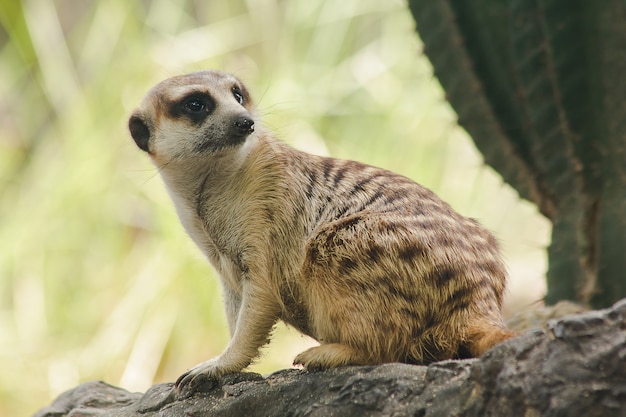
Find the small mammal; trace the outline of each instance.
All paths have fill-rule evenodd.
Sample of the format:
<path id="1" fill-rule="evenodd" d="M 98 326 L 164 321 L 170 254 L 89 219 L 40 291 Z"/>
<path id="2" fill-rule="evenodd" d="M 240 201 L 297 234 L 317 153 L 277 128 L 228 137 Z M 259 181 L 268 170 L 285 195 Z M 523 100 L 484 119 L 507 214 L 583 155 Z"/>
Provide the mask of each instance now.
<path id="1" fill-rule="evenodd" d="M 176 383 L 177 390 L 191 389 L 203 380 L 242 370 L 258 356 L 259 348 L 268 342 L 273 325 L 280 319 L 321 343 L 297 356 L 293 362 L 314 370 L 341 366 L 398 362 L 422 364 L 445 359 L 477 356 L 514 334 L 504 328 L 501 307 L 506 275 L 495 238 L 476 221 L 461 216 L 429 190 L 400 175 L 360 163 L 312 155 L 294 149 L 281 142 L 260 125 L 247 89 L 237 78 L 226 73 L 210 70 L 169 78 L 154 87 L 129 119 L 129 130 L 138 147 L 147 153 L 161 174 L 185 229 L 220 275 L 231 339 L 223 354 L 200 364 L 183 374 Z"/>

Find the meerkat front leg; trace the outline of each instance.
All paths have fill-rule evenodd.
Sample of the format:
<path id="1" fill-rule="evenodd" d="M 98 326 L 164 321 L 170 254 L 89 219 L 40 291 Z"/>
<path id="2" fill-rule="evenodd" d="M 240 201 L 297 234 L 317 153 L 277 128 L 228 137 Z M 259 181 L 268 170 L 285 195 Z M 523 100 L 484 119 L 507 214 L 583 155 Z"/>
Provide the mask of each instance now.
<path id="1" fill-rule="evenodd" d="M 222 292 L 226 315 L 230 335 L 231 339 L 234 335 L 241 306 L 241 295 L 237 294 L 226 285 L 222 285 Z"/>
<path id="2" fill-rule="evenodd" d="M 271 298 L 267 296 L 263 290 L 256 287 L 248 281 L 244 286 L 236 323 L 231 340 L 222 354 L 217 357 L 197 365 L 179 377 L 175 384 L 176 390 L 180 393 L 185 393 L 191 391 L 203 381 L 207 379 L 216 379 L 226 374 L 240 371 L 249 365 L 258 355 L 259 348 L 268 342 L 271 331 L 279 316 L 279 310 Z"/>

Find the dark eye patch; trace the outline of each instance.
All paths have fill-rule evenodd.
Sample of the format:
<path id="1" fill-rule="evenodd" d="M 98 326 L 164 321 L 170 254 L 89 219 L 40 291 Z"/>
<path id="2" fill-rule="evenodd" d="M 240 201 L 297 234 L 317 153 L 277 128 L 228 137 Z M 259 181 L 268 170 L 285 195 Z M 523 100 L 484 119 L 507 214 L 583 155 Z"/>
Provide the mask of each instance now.
<path id="1" fill-rule="evenodd" d="M 185 112 L 190 113 L 198 113 L 206 110 L 206 105 L 205 101 L 197 98 L 191 98 L 186 100 L 183 104 L 183 108 Z"/>
<path id="2" fill-rule="evenodd" d="M 185 117 L 195 122 L 200 122 L 213 112 L 215 108 L 215 103 L 213 99 L 210 95 L 202 93 L 194 93 L 172 104 L 170 108 L 171 115 L 174 117 Z"/>

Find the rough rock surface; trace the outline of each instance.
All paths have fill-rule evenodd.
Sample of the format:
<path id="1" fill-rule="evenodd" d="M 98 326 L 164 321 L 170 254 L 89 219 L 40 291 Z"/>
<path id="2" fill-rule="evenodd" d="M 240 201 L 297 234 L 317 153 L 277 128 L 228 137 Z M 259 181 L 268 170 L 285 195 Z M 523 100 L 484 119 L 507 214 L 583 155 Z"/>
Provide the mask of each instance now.
<path id="1" fill-rule="evenodd" d="M 184 398 L 177 398 L 170 384 L 155 385 L 144 394 L 128 392 L 101 382 L 85 383 L 59 396 L 53 404 L 37 413 L 35 417 L 58 416 L 217 416 L 436 416 L 561 416 L 565 417 L 626 416 L 626 299 L 609 309 L 584 313 L 549 322 L 546 330 L 529 333 L 499 345 L 479 359 L 441 362 L 427 366 L 388 364 L 379 366 L 349 367 L 313 373 L 293 369 L 280 371 L 265 377 L 251 373 L 241 373 L 227 376 L 219 381 L 209 381 L 196 392 Z"/>

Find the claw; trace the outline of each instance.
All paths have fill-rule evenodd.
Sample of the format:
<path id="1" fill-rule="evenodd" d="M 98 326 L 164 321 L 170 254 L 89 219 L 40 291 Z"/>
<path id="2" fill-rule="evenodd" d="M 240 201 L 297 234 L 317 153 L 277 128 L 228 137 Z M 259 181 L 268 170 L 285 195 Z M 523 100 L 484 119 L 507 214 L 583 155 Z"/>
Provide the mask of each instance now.
<path id="1" fill-rule="evenodd" d="M 176 380 L 174 387 L 177 393 L 179 394 L 183 391 L 185 387 L 189 385 L 190 381 L 190 372 L 188 371 L 184 373 Z"/>
<path id="2" fill-rule="evenodd" d="M 217 383 L 217 377 L 213 377 L 203 373 L 195 373 L 191 370 L 182 374 L 176 381 L 174 388 L 178 398 L 187 398 L 198 392 L 205 392 L 209 391 L 215 387 Z"/>

